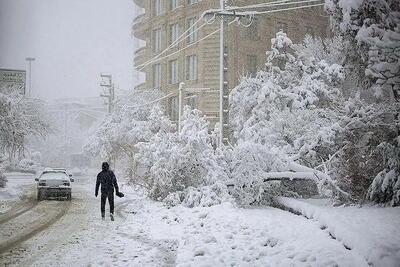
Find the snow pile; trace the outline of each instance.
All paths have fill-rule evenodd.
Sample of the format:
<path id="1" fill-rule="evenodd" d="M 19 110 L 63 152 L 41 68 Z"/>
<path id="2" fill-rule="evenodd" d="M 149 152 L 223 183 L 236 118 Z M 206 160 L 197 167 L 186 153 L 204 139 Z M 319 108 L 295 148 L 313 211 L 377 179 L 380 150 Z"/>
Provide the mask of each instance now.
<path id="1" fill-rule="evenodd" d="M 297 200 L 283 197 L 278 200 L 284 206 L 302 214 L 308 218 L 318 221 L 321 228 L 325 229 L 335 238 L 348 248 L 362 255 L 367 261 L 369 265 L 378 266 L 390 266 L 397 267 L 400 261 L 400 235 L 398 231 L 398 223 L 400 220 L 400 207 L 392 208 L 364 207 L 360 208 L 356 207 L 340 207 L 336 208 L 327 206 L 320 206 L 308 203 L 306 200 Z"/>

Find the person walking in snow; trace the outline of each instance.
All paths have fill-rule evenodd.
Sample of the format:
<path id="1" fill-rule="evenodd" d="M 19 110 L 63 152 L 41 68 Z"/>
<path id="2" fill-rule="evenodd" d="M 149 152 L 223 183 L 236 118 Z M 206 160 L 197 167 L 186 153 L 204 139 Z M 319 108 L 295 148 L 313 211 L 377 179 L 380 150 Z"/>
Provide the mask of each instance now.
<path id="1" fill-rule="evenodd" d="M 101 214 L 103 221 L 105 218 L 105 207 L 107 198 L 109 203 L 110 209 L 110 215 L 111 221 L 114 221 L 114 189 L 115 187 L 116 195 L 120 194 L 119 191 L 117 180 L 113 172 L 109 168 L 109 164 L 106 162 L 102 162 L 102 170 L 97 176 L 95 192 L 95 195 L 97 198 L 100 185 L 101 185 Z"/>

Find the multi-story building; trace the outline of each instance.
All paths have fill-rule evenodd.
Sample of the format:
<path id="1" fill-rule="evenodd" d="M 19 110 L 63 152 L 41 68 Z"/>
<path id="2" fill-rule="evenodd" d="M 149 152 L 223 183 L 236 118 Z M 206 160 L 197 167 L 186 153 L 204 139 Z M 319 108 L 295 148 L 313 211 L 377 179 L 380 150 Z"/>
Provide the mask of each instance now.
<path id="1" fill-rule="evenodd" d="M 220 97 L 219 93 L 220 83 L 220 17 L 206 16 L 202 18 L 203 11 L 220 8 L 220 0 L 133 0 L 144 12 L 135 18 L 133 25 L 133 36 L 144 41 L 146 45 L 136 50 L 134 60 L 136 69 L 145 73 L 145 82 L 139 85 L 136 89 L 159 88 L 169 93 L 176 92 L 167 102 L 167 109 L 172 119 L 177 121 L 178 111 L 178 88 L 180 83 L 184 81 L 186 103 L 200 110 L 209 118 L 212 128 L 219 119 L 220 109 Z M 236 86 L 243 75 L 251 75 L 264 66 L 266 59 L 266 51 L 270 48 L 271 40 L 280 29 L 286 32 L 293 41 L 301 41 L 306 34 L 326 36 L 327 32 L 328 20 L 323 12 L 323 8 L 319 6 L 257 15 L 251 20 L 247 17 L 243 17 L 240 24 L 233 22 L 235 16 L 224 16 L 225 23 L 224 30 L 223 71 L 224 75 L 223 110 L 227 113 L 229 91 Z M 268 0 L 231 0 L 226 4 L 240 6 L 266 3 Z M 271 6 L 268 10 L 280 9 L 294 6 Z M 173 45 L 178 39 L 186 31 L 186 35 L 177 44 Z M 256 11 L 264 11 L 257 7 Z M 224 126 L 228 122 L 224 119 Z M 223 113 L 225 118 L 229 117 Z"/>

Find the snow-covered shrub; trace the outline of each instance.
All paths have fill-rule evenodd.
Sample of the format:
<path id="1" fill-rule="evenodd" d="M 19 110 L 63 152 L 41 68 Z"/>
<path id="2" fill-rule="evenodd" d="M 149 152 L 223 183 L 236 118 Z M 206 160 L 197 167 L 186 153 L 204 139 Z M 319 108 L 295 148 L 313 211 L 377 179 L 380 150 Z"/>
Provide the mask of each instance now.
<path id="1" fill-rule="evenodd" d="M 265 183 L 263 180 L 265 173 L 272 171 L 280 171 L 286 169 L 286 163 L 284 159 L 284 155 L 280 154 L 278 150 L 272 150 L 264 145 L 248 141 L 250 142 L 242 142 L 233 148 L 232 153 L 232 159 L 230 163 L 231 167 L 231 173 L 230 175 L 235 185 L 233 192 L 233 196 L 237 199 L 238 203 L 242 205 L 259 204 L 270 204 L 271 197 L 279 194 L 279 184 L 272 182 Z"/>
<path id="2" fill-rule="evenodd" d="M 228 201 L 232 201 L 232 197 L 230 196 L 225 183 L 217 181 L 210 185 L 201 186 L 196 188 L 191 186 L 182 191 L 174 192 L 169 194 L 164 200 L 167 205 L 174 206 L 180 204 L 189 208 L 201 206 L 202 207 L 208 207 L 220 204 Z"/>
<path id="3" fill-rule="evenodd" d="M 27 158 L 23 159 L 21 159 L 16 166 L 16 170 L 24 172 L 36 173 L 36 171 L 40 168 L 40 164 L 31 159 Z"/>
<path id="4" fill-rule="evenodd" d="M 159 132 L 152 137 L 149 142 L 140 142 L 136 146 L 138 152 L 135 156 L 136 167 L 141 170 L 136 173 L 137 182 L 147 188 L 150 197 L 156 200 L 162 200 L 167 199 L 170 203 L 174 203 L 178 200 L 183 201 L 187 197 L 183 197 L 179 194 L 192 194 L 192 190 L 185 190 L 190 187 L 197 188 L 213 184 L 218 181 L 226 180 L 226 175 L 224 170 L 217 164 L 217 160 L 208 131 L 208 124 L 199 110 L 191 110 L 186 106 L 184 112 L 182 119 L 181 132 Z M 169 194 L 178 192 L 179 197 Z M 201 201 L 197 203 L 202 203 L 205 201 Z"/>

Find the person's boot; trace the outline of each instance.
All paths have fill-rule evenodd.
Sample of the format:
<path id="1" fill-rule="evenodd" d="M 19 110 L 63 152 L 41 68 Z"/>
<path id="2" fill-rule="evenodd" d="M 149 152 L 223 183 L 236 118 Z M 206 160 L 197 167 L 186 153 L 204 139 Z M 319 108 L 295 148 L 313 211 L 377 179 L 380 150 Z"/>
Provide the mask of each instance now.
<path id="1" fill-rule="evenodd" d="M 112 221 L 114 221 L 114 217 L 113 213 L 110 213 L 111 222 Z"/>
<path id="2" fill-rule="evenodd" d="M 105 220 L 105 213 L 101 212 L 103 213 L 101 214 L 102 220 Z"/>

